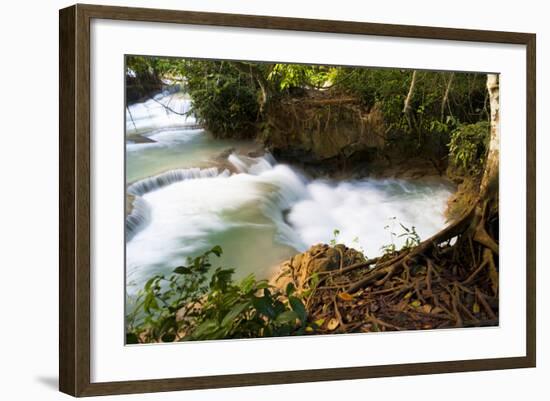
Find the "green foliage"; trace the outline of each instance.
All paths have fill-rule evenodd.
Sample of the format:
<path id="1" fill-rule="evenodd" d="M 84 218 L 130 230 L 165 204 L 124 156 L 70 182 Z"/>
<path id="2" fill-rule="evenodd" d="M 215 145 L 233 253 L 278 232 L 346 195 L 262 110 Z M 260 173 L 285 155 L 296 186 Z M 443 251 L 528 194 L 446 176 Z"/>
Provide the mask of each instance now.
<path id="1" fill-rule="evenodd" d="M 337 245 L 338 241 L 338 237 L 340 234 L 340 230 L 338 229 L 334 229 L 333 232 L 333 237 L 329 242 L 330 246 L 334 247 L 335 246 Z"/>
<path id="2" fill-rule="evenodd" d="M 478 176 L 483 170 L 483 166 L 487 150 L 490 131 L 490 125 L 488 121 L 481 121 L 474 124 L 464 124 L 460 125 L 451 133 L 449 145 L 449 157 L 455 168 L 461 169 L 463 173 L 473 176 Z"/>
<path id="3" fill-rule="evenodd" d="M 281 91 L 285 91 L 291 88 L 301 88 L 305 87 L 316 88 L 320 88 L 331 82 L 331 78 L 335 75 L 336 68 L 332 68 L 323 66 L 292 64 L 275 64 L 267 77 L 268 80 L 274 83 L 275 87 Z"/>
<path id="4" fill-rule="evenodd" d="M 337 98 L 345 94 L 360 100 L 363 110 L 376 109 L 382 113 L 386 130 L 384 140 L 387 155 L 395 154 L 401 157 L 424 157 L 436 162 L 444 161 L 450 152 L 451 161 L 469 174 L 478 174 L 480 166 L 474 162 L 485 155 L 477 134 L 483 125 L 488 118 L 486 74 L 425 71 L 418 70 L 408 109 L 404 112 L 404 103 L 411 86 L 413 71 L 391 68 L 336 67 L 313 65 L 256 63 L 232 61 L 199 60 L 135 56 L 128 56 L 127 61 L 127 98 L 135 100 L 158 91 L 165 81 L 179 82 L 192 99 L 192 110 L 201 124 L 217 137 L 250 138 L 262 134 L 269 143 L 269 132 L 264 129 L 270 105 L 290 96 L 302 96 L 306 91 L 313 96 L 322 93 L 322 98 L 333 96 Z"/>
<path id="5" fill-rule="evenodd" d="M 370 108 L 376 104 L 381 103 L 385 116 L 392 121 L 397 121 L 400 116 L 404 100 L 408 90 L 410 72 L 396 69 L 381 69 L 349 67 L 339 67 L 334 77 L 334 85 L 341 90 L 360 97 L 366 106 Z"/>
<path id="6" fill-rule="evenodd" d="M 259 116 L 259 90 L 257 81 L 250 75 L 238 69 L 230 62 L 223 61 L 219 62 L 194 60 L 187 60 L 182 71 L 186 79 L 186 89 L 192 100 L 192 106 L 194 114 L 205 127 L 215 135 L 219 137 L 231 136 L 236 137 L 251 137 L 254 133 L 254 126 Z"/>
<path id="7" fill-rule="evenodd" d="M 309 276 L 308 281 L 308 288 L 303 291 L 302 294 L 303 297 L 306 298 L 310 297 L 316 290 L 320 282 L 320 278 L 318 273 L 314 272 Z"/>
<path id="8" fill-rule="evenodd" d="M 409 228 L 405 226 L 401 223 L 399 223 L 403 231 L 402 233 L 397 236 L 400 238 L 405 238 L 405 241 L 401 249 L 410 249 L 420 244 L 421 240 L 416 230 L 415 225 Z"/>
<path id="9" fill-rule="evenodd" d="M 126 97 L 128 102 L 135 102 L 147 97 L 154 93 L 159 92 L 162 88 L 162 82 L 160 72 L 157 68 L 158 61 L 159 59 L 151 57 L 135 56 L 128 56 L 126 59 L 126 72 L 125 76 L 126 92 Z"/>
<path id="10" fill-rule="evenodd" d="M 449 135 L 457 126 L 458 122 L 474 123 L 486 117 L 486 101 L 485 74 L 454 73 L 446 102 L 445 95 L 452 73 L 423 71 L 417 71 L 417 78 L 410 104 L 410 113 L 403 113 L 405 99 L 409 91 L 413 72 L 409 70 L 341 67 L 337 69 L 334 79 L 334 86 L 338 89 L 360 97 L 367 108 L 377 107 L 381 110 L 388 128 L 388 146 L 395 148 L 403 154 L 418 155 L 419 151 L 441 158 L 445 156 Z"/>
<path id="11" fill-rule="evenodd" d="M 185 62 L 183 59 L 142 56 L 128 56 L 126 59 L 126 73 L 129 74 L 133 73 L 139 75 L 148 74 L 155 75 L 159 78 L 179 77 L 183 66 Z"/>
<path id="12" fill-rule="evenodd" d="M 229 338 L 248 338 L 293 335 L 311 332 L 312 325 L 307 323 L 307 312 L 301 298 L 295 295 L 293 286 L 289 285 L 284 293 L 277 291 L 264 280 L 257 281 L 252 274 L 239 282 L 232 281 L 233 270 L 219 267 L 211 271 L 211 256 L 220 256 L 223 250 L 218 246 L 200 256 L 188 261 L 187 265 L 176 267 L 170 276 L 157 275 L 148 280 L 140 294 L 135 308 L 127 317 L 127 343 L 145 342 L 224 339 Z"/>
<path id="13" fill-rule="evenodd" d="M 404 244 L 399 250 L 403 250 L 410 249 L 420 244 L 421 239 L 416 230 L 415 225 L 409 228 L 400 222 L 398 222 L 396 217 L 390 217 L 390 223 L 383 228 L 390 233 L 390 242 L 380 248 L 384 255 L 393 255 L 398 251 L 395 241 L 398 238 L 404 238 L 405 240 Z M 396 232 L 396 224 L 398 224 L 402 232 Z"/>

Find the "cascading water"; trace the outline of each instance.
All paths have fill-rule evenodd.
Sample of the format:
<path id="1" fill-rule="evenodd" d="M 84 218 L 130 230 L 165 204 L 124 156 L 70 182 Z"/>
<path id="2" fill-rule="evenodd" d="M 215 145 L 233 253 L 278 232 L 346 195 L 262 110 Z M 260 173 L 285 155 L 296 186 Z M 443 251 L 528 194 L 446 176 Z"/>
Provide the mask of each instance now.
<path id="1" fill-rule="evenodd" d="M 423 239 L 431 235 L 444 226 L 443 212 L 446 201 L 452 190 L 441 182 L 409 182 L 393 179 L 379 180 L 367 179 L 345 182 L 334 182 L 326 180 L 308 180 L 289 166 L 280 164 L 272 165 L 267 157 L 251 158 L 232 154 L 228 159 L 238 172 L 232 175 L 226 170 L 220 173 L 215 169 L 192 169 L 171 171 L 133 184 L 127 190 L 138 196 L 149 206 L 148 225 L 132 237 L 127 246 L 127 263 L 129 283 L 139 287 L 153 273 L 166 272 L 183 263 L 186 256 L 194 256 L 215 245 L 221 245 L 225 252 L 221 263 L 228 267 L 237 267 L 237 278 L 253 272 L 260 277 L 269 277 L 276 265 L 299 251 L 303 251 L 314 243 L 329 243 L 336 228 L 341 232 L 338 241 L 374 256 L 379 253 L 381 246 L 393 242 L 399 247 L 405 239 L 390 235 L 390 230 L 399 231 L 398 222 L 415 229 Z"/>
<path id="2" fill-rule="evenodd" d="M 262 157 L 247 157 L 234 152 L 226 159 L 235 172 L 213 168 L 196 168 L 211 165 L 213 159 L 228 148 L 242 148 L 243 142 L 214 140 L 202 131 L 190 126 L 173 126 L 157 117 L 152 118 L 158 125 L 141 134 L 156 142 L 144 143 L 127 143 L 127 192 L 134 196 L 133 209 L 127 218 L 127 291 L 130 296 L 140 289 L 148 278 L 157 273 L 168 273 L 175 267 L 185 263 L 185 258 L 195 256 L 217 244 L 225 251 L 219 262 L 221 266 L 236 268 L 236 279 L 253 272 L 258 278 L 268 278 L 278 264 L 315 243 L 330 243 L 335 229 L 339 230 L 338 242 L 363 250 L 371 257 L 380 254 L 380 246 L 394 242 L 398 248 L 405 239 L 390 235 L 391 231 L 400 232 L 399 223 L 415 228 L 421 238 L 426 238 L 445 226 L 443 214 L 452 187 L 440 180 L 410 181 L 395 179 L 367 179 L 343 181 L 308 179 L 290 166 L 278 163 L 268 154 Z"/>
<path id="3" fill-rule="evenodd" d="M 216 167 L 202 169 L 195 168 L 170 170 L 164 173 L 138 181 L 128 186 L 127 193 L 135 197 L 132 204 L 132 210 L 126 218 L 126 241 L 131 240 L 137 231 L 145 226 L 150 221 L 151 215 L 151 211 L 148 203 L 144 200 L 142 196 L 149 192 L 156 190 L 180 181 L 192 179 L 202 179 L 220 176 L 229 176 L 230 173 L 226 168 L 220 173 Z"/>
<path id="4" fill-rule="evenodd" d="M 126 135 L 130 136 L 135 134 L 150 133 L 156 130 L 178 127 L 196 127 L 197 123 L 193 115 L 189 113 L 190 109 L 190 102 L 188 98 L 180 92 L 170 94 L 166 91 L 153 97 L 145 102 L 131 105 L 126 108 Z"/>
<path id="5" fill-rule="evenodd" d="M 128 184 L 172 170 L 184 168 L 207 167 L 215 157 L 228 148 L 244 146 L 243 141 L 214 139 L 197 126 L 195 118 L 189 114 L 190 107 L 190 100 L 179 92 L 174 94 L 160 95 L 143 103 L 137 103 L 128 107 L 126 113 L 126 180 Z M 170 110 L 176 110 L 187 115 L 176 114 Z"/>
<path id="6" fill-rule="evenodd" d="M 168 272 L 176 266 L 185 263 L 185 256 L 194 256 L 216 245 L 221 245 L 225 252 L 220 262 L 225 266 L 238 268 L 236 276 L 241 277 L 249 273 L 255 273 L 261 277 L 267 277 L 271 268 L 296 252 L 296 247 L 302 248 L 299 237 L 284 221 L 282 212 L 305 195 L 305 182 L 287 166 L 281 165 L 272 166 L 267 158 L 241 158 L 233 154 L 229 159 L 231 164 L 240 166 L 248 171 L 231 175 L 226 169 L 218 174 L 216 169 L 193 169 L 172 171 L 139 181 L 129 186 L 128 191 L 148 206 L 145 219 L 140 219 L 140 225 L 133 229 L 131 236 L 127 231 L 127 273 L 129 288 L 140 287 L 149 276 L 157 272 Z"/>
<path id="7" fill-rule="evenodd" d="M 202 169 L 195 168 L 170 170 L 164 173 L 135 182 L 127 188 L 127 192 L 133 195 L 139 196 L 160 188 L 164 187 L 177 182 L 190 179 L 201 179 L 215 177 L 220 175 L 223 176 L 227 176 L 231 173 L 226 169 L 220 173 L 216 167 Z"/>

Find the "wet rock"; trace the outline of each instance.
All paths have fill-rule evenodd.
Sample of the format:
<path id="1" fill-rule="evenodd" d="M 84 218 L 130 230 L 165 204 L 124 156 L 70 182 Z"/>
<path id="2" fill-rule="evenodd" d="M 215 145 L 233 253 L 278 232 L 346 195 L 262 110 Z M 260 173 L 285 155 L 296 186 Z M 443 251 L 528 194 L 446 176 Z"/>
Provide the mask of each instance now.
<path id="1" fill-rule="evenodd" d="M 360 252 L 352 248 L 349 248 L 342 244 L 332 246 L 325 244 L 316 244 L 303 253 L 298 254 L 282 264 L 279 272 L 271 283 L 280 289 L 284 290 L 289 282 L 293 282 L 299 292 L 303 290 L 307 287 L 309 279 L 314 273 L 324 272 L 339 269 L 365 260 L 364 255 Z"/>

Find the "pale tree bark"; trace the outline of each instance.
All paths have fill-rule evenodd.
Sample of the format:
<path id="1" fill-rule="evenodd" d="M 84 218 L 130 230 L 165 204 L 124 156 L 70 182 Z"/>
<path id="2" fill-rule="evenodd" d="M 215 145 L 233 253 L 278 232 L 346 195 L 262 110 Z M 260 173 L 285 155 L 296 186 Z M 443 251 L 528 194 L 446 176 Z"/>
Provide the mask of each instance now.
<path id="1" fill-rule="evenodd" d="M 258 84 L 260 88 L 260 96 L 258 100 L 259 106 L 259 113 L 262 114 L 270 95 L 269 84 L 264 76 L 257 66 L 249 63 L 235 61 L 231 63 L 240 71 L 250 75 L 255 79 Z M 273 65 L 268 65 L 268 68 L 273 68 Z"/>
<path id="2" fill-rule="evenodd" d="M 404 106 L 402 111 L 406 118 L 409 127 L 411 131 L 416 131 L 416 121 L 413 116 L 411 112 L 411 104 L 415 89 L 416 85 L 417 71 L 413 69 L 411 81 L 409 88 L 409 90 L 404 102 Z"/>
<path id="3" fill-rule="evenodd" d="M 481 182 L 480 191 L 480 195 L 481 199 L 486 198 L 498 189 L 499 165 L 500 132 L 499 103 L 499 78 L 497 74 L 487 74 L 487 87 L 489 95 L 490 107 L 490 136 L 489 145 L 484 172 Z"/>
<path id="4" fill-rule="evenodd" d="M 403 113 L 405 114 L 409 114 L 411 108 L 410 104 L 414 93 L 416 82 L 417 75 L 417 71 L 413 70 L 411 82 L 409 88 L 409 90 L 404 102 Z"/>
<path id="5" fill-rule="evenodd" d="M 443 121 L 444 115 L 445 106 L 448 104 L 448 100 L 450 91 L 454 76 L 454 73 L 451 73 L 448 80 L 442 101 L 441 106 L 441 121 Z M 449 107 L 449 113 L 450 111 L 450 105 Z"/>

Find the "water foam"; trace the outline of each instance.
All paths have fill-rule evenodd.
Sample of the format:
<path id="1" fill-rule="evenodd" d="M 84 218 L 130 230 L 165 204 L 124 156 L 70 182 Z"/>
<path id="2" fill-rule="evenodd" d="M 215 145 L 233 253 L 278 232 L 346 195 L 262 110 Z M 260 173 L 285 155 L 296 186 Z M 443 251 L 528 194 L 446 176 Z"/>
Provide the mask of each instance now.
<path id="1" fill-rule="evenodd" d="M 191 107 L 191 103 L 190 99 L 181 93 L 176 93 L 172 94 L 166 93 L 161 93 L 144 102 L 133 104 L 126 108 L 126 135 L 138 134 L 166 128 L 177 127 L 192 127 L 197 125 L 195 117 L 190 113 Z"/>
<path id="2" fill-rule="evenodd" d="M 178 169 L 170 170 L 161 174 L 138 181 L 132 184 L 127 188 L 127 192 L 133 195 L 139 196 L 183 180 L 209 178 L 220 176 L 229 176 L 229 170 L 225 169 L 220 173 L 217 167 L 212 167 L 203 169 L 199 168 Z"/>
<path id="3" fill-rule="evenodd" d="M 401 224 L 410 229 L 414 226 L 419 236 L 424 239 L 432 235 L 445 226 L 444 214 L 446 201 L 452 192 L 450 186 L 439 182 L 408 182 L 404 180 L 392 179 L 377 180 L 365 179 L 341 183 L 318 180 L 309 183 L 307 187 L 308 196 L 302 199 L 293 205 L 287 218 L 291 225 L 299 234 L 300 239 L 306 244 L 327 243 L 334 239 L 334 230 L 339 230 L 336 241 L 366 252 L 368 256 L 375 256 L 379 254 L 382 246 L 393 243 L 399 248 L 404 244 L 406 236 L 399 237 L 404 231 Z"/>
<path id="4" fill-rule="evenodd" d="M 395 179 L 376 180 L 366 179 L 344 182 L 325 180 L 309 180 L 288 165 L 276 164 L 270 155 L 258 158 L 232 154 L 227 158 L 238 173 L 220 172 L 215 169 L 188 169 L 174 170 L 133 184 L 127 190 L 141 198 L 149 207 L 148 223 L 127 243 L 127 272 L 130 282 L 137 286 L 153 273 L 164 272 L 184 262 L 185 257 L 195 255 L 214 245 L 223 245 L 226 267 L 238 267 L 238 276 L 252 272 L 261 277 L 269 276 L 270 268 L 298 251 L 303 251 L 313 244 L 330 242 L 335 228 L 339 230 L 338 242 L 363 250 L 371 257 L 380 253 L 380 247 L 393 241 L 399 247 L 405 239 L 391 236 L 390 231 L 401 233 L 399 222 L 409 227 L 414 226 L 421 237 L 426 238 L 445 226 L 443 213 L 447 199 L 453 189 L 440 181 L 413 182 Z"/>
<path id="5" fill-rule="evenodd" d="M 135 197 L 133 201 L 131 213 L 126 218 L 126 241 L 130 241 L 138 231 L 142 229 L 149 223 L 152 214 L 150 205 L 142 196 L 148 193 L 178 182 L 186 180 L 211 178 L 216 177 L 225 177 L 231 175 L 227 168 L 220 172 L 215 167 L 202 169 L 197 168 L 168 170 L 170 171 L 151 177 L 140 180 L 128 186 L 127 192 Z"/>

